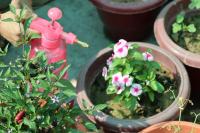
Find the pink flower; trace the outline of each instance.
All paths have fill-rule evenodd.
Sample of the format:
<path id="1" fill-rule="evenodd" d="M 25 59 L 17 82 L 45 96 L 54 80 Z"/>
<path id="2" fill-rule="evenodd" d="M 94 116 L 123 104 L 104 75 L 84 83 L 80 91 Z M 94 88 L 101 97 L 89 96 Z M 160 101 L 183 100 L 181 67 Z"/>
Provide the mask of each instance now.
<path id="1" fill-rule="evenodd" d="M 106 67 L 103 67 L 102 75 L 105 79 L 107 76 L 108 71 Z"/>
<path id="2" fill-rule="evenodd" d="M 118 86 L 121 84 L 122 84 L 122 76 L 121 72 L 119 72 L 115 74 L 112 76 L 112 84 Z"/>
<path id="3" fill-rule="evenodd" d="M 144 52 L 143 55 L 145 61 L 153 61 L 154 59 L 154 57 L 152 56 L 153 55 L 148 52 Z"/>
<path id="4" fill-rule="evenodd" d="M 116 85 L 117 93 L 117 94 L 121 94 L 125 89 L 125 87 L 121 84 L 117 86 Z"/>
<path id="5" fill-rule="evenodd" d="M 133 78 L 128 75 L 124 75 L 122 81 L 123 81 L 123 85 L 124 84 L 128 87 L 132 85 Z"/>
<path id="6" fill-rule="evenodd" d="M 118 47 L 115 49 L 114 50 L 115 57 L 120 58 L 126 57 L 128 54 L 128 48 L 126 47 Z"/>
<path id="7" fill-rule="evenodd" d="M 107 65 L 110 66 L 111 66 L 112 62 L 114 58 L 114 54 L 112 54 L 112 56 L 107 59 Z"/>
<path id="8" fill-rule="evenodd" d="M 126 41 L 122 39 L 120 39 L 118 43 L 115 44 L 114 49 L 114 57 L 122 58 L 127 56 L 128 54 L 128 45 L 127 41 Z"/>
<path id="9" fill-rule="evenodd" d="M 139 84 L 133 84 L 133 85 L 130 90 L 130 93 L 134 96 L 138 96 L 142 94 L 142 86 Z"/>
<path id="10" fill-rule="evenodd" d="M 128 44 L 126 40 L 122 39 L 120 39 L 115 45 L 114 47 L 125 47 L 123 46 L 128 47 Z"/>

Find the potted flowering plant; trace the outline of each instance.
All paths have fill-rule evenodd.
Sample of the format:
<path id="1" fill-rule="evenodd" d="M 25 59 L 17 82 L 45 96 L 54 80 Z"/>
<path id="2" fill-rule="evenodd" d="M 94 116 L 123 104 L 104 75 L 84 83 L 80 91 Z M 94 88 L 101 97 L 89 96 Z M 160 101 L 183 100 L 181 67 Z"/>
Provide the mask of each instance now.
<path id="1" fill-rule="evenodd" d="M 92 116 L 87 116 L 93 121 L 103 127 L 105 131 L 114 132 L 137 132 L 146 127 L 153 124 L 172 119 L 175 119 L 179 110 L 176 104 L 177 99 L 175 100 L 170 100 L 170 94 L 164 91 L 171 89 L 177 91 L 176 95 L 187 99 L 189 97 L 190 87 L 187 74 L 182 64 L 171 54 L 155 46 L 144 43 L 129 43 L 122 39 L 114 45 L 114 50 L 110 49 L 104 49 L 86 66 L 80 74 L 77 85 L 78 99 L 79 106 L 84 110 L 97 104 L 107 103 L 107 107 L 103 111 L 98 111 Z M 86 107 L 82 101 L 83 99 L 90 103 Z"/>
<path id="2" fill-rule="evenodd" d="M 82 111 L 78 107 L 74 100 L 76 96 L 73 85 L 67 80 L 63 80 L 62 77 L 69 68 L 65 68 L 59 75 L 55 75 L 52 71 L 60 62 L 53 64 L 48 64 L 46 56 L 43 52 L 39 52 L 36 57 L 30 60 L 26 51 L 23 56 L 18 58 L 13 62 L 6 64 L 5 65 L 2 61 L 0 65 L 1 70 L 0 75 L 0 116 L 0 132 L 22 132 L 26 131 L 31 132 L 75 132 L 81 131 L 85 132 L 90 130 L 95 131 L 97 130 L 93 124 L 82 119 L 81 118 Z M 0 54 L 5 56 L 5 50 Z"/>
<path id="3" fill-rule="evenodd" d="M 91 0 L 91 2 L 95 5 L 102 20 L 104 24 L 106 31 L 111 38 L 116 41 L 117 40 L 121 38 L 123 38 L 130 41 L 135 40 L 141 40 L 147 37 L 152 32 L 153 26 L 154 21 L 157 15 L 160 8 L 167 1 L 163 0 Z"/>
<path id="4" fill-rule="evenodd" d="M 170 3 L 162 10 L 157 19 L 155 22 L 154 29 L 155 36 L 158 43 L 161 47 L 166 49 L 173 53 L 174 54 L 185 64 L 188 71 L 193 91 L 192 95 L 197 93 L 199 92 L 198 87 L 198 81 L 196 77 L 199 77 L 200 73 L 200 64 L 199 57 L 200 59 L 199 50 L 199 17 L 200 1 L 198 0 L 183 0 L 181 1 L 174 1 Z"/>

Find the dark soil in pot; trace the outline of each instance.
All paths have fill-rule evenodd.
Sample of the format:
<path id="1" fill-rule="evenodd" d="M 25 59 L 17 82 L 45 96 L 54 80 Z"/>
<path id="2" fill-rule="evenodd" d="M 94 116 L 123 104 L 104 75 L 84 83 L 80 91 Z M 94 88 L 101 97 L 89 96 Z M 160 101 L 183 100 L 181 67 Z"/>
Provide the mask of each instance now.
<path id="1" fill-rule="evenodd" d="M 112 117 L 102 112 L 98 112 L 93 116 L 88 116 L 88 118 L 94 122 L 95 122 L 105 130 L 109 132 L 137 132 L 151 125 L 164 121 L 175 119 L 178 115 L 177 98 L 171 105 L 161 112 L 149 117 L 138 119 L 120 119 Z M 93 106 L 93 104 L 90 95 L 91 91 L 91 87 L 94 82 L 96 78 L 102 70 L 102 69 L 105 65 L 108 58 L 112 53 L 111 49 L 105 49 L 100 52 L 93 58 L 89 64 L 87 64 L 85 68 L 80 74 L 77 85 L 77 100 L 79 104 L 79 105 L 84 111 L 84 107 L 82 104 L 83 98 L 88 104 L 88 106 Z M 152 53 L 157 61 L 158 61 L 162 64 L 174 74 L 178 80 L 178 96 L 176 97 L 182 97 L 186 99 L 190 98 L 189 97 L 190 89 L 189 80 L 187 76 L 187 74 L 182 64 L 174 56 L 167 52 L 159 48 L 159 47 L 143 43 L 139 43 L 143 50 L 147 48 L 153 49 L 153 53 Z M 104 96 L 100 96 L 98 97 L 102 97 Z M 105 99 L 103 100 L 106 100 L 106 96 Z"/>
<path id="2" fill-rule="evenodd" d="M 154 21 L 158 13 L 160 8 L 165 2 L 165 0 L 149 0 L 151 1 L 138 0 L 132 1 L 134 0 L 91 0 L 91 2 L 95 5 L 100 16 L 104 24 L 106 34 L 113 40 L 120 40 L 118 39 L 123 38 L 129 41 L 139 41 L 144 39 L 149 36 L 152 31 Z"/>
<path id="3" fill-rule="evenodd" d="M 177 83 L 173 76 L 173 74 L 166 70 L 163 70 L 162 73 L 158 76 L 157 80 L 164 85 L 166 92 L 161 94 L 157 93 L 155 97 L 156 97 L 154 102 L 150 102 L 148 95 L 142 95 L 140 103 L 141 107 L 136 110 L 137 111 L 132 111 L 126 108 L 124 105 L 123 101 L 119 103 L 114 102 L 115 95 L 107 95 L 106 92 L 105 88 L 107 88 L 107 84 L 101 74 L 102 73 L 99 74 L 92 85 L 90 92 L 88 92 L 88 95 L 94 105 L 103 104 L 107 103 L 109 105 L 108 106 L 103 112 L 112 116 L 116 118 L 123 119 L 138 119 L 148 117 L 156 114 L 163 111 L 165 109 L 174 101 L 173 95 L 170 91 L 166 91 L 169 89 L 175 93 L 176 96 L 177 94 Z"/>

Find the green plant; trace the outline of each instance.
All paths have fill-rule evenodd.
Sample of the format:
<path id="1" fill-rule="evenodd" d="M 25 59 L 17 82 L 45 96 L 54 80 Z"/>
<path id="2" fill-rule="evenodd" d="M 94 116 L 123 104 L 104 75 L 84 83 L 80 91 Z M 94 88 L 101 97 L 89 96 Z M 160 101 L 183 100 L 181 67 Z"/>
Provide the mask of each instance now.
<path id="1" fill-rule="evenodd" d="M 26 13 L 30 11 L 24 7 L 19 11 L 21 12 L 17 12 L 17 10 L 13 5 L 9 5 L 10 9 L 11 12 L 15 15 L 15 19 L 9 18 L 7 18 L 1 21 L 8 22 L 14 22 L 18 23 L 21 33 L 20 31 L 20 39 L 21 37 L 20 41 L 17 42 L 17 46 L 19 46 L 21 44 L 28 44 L 30 40 L 37 38 L 40 38 L 40 35 L 35 33 L 31 33 L 28 29 L 29 28 L 31 23 L 33 19 L 32 16 L 27 19 L 25 19 Z"/>
<path id="2" fill-rule="evenodd" d="M 23 54 L 14 61 L 7 64 L 0 62 L 0 69 L 1 67 L 0 76 L 0 132 L 67 132 L 80 132 L 76 128 L 76 124 L 81 124 L 86 127 L 89 131 L 93 131 L 97 132 L 95 125 L 85 120 L 80 117 L 84 112 L 80 110 L 75 101 L 76 95 L 75 90 L 70 81 L 62 79 L 63 75 L 65 74 L 69 67 L 64 68 L 59 75 L 56 75 L 52 72 L 64 62 L 62 61 L 52 64 L 48 64 L 46 56 L 44 52 L 38 52 L 35 58 L 29 60 L 29 53 L 23 50 Z M 17 42 L 20 44 L 26 44 L 32 39 L 41 37 L 37 34 L 29 33 L 28 29 L 33 18 L 26 19 L 23 26 L 22 23 L 24 20 L 25 8 L 22 9 L 19 14 L 16 13 L 16 9 L 10 4 L 10 11 L 17 16 L 15 20 L 8 18 L 1 21 L 8 22 L 17 22 L 21 30 L 21 42 Z M 6 56 L 8 49 L 8 45 L 4 51 L 0 49 L 0 56 Z M 85 46 L 85 43 L 80 42 Z M 22 32 L 22 25 L 24 33 Z"/>
<path id="3" fill-rule="evenodd" d="M 140 52 L 139 47 L 137 44 L 128 44 L 125 40 L 121 39 L 119 42 L 114 45 L 114 52 L 112 56 L 107 60 L 107 67 L 105 67 L 104 66 L 102 75 L 103 75 L 107 85 L 106 93 L 112 97 L 113 97 L 114 104 L 115 103 L 119 103 L 123 102 L 122 105 L 129 110 L 137 112 L 141 107 L 140 100 L 141 102 L 142 96 L 146 96 L 148 97 L 148 101 L 154 102 L 158 94 L 162 94 L 166 88 L 164 87 L 163 83 L 160 82 L 159 77 L 161 76 L 162 66 L 156 61 L 155 61 L 150 49 L 146 51 L 142 52 Z M 111 103 L 112 108 L 115 106 Z M 128 114 L 128 112 L 125 113 Z"/>
<path id="4" fill-rule="evenodd" d="M 68 69 L 69 68 L 65 68 L 58 76 L 53 74 L 52 70 L 62 62 L 57 63 L 53 64 L 47 64 L 47 60 L 43 52 L 39 52 L 35 58 L 30 60 L 28 57 L 27 51 L 26 54 L 21 58 L 17 58 L 15 62 L 10 62 L 8 65 L 4 64 L 0 64 L 2 69 L 0 73 L 0 112 L 0 132 L 6 132 L 10 130 L 14 132 L 21 132 L 25 131 L 32 132 L 36 132 L 41 131 L 46 129 L 50 129 L 57 132 L 68 132 L 75 131 L 74 126 L 76 123 L 76 117 L 82 114 L 81 110 L 78 107 L 73 101 L 76 95 L 73 87 L 70 82 L 61 78 Z M 92 124 L 86 121 L 86 126 L 90 125 Z"/>
<path id="5" fill-rule="evenodd" d="M 191 51 L 197 51 L 193 49 L 199 49 L 197 44 L 196 46 L 194 45 L 192 46 L 191 44 L 195 43 L 199 38 L 198 39 L 199 25 L 198 21 L 200 21 L 195 17 L 198 17 L 198 15 L 194 16 L 186 17 L 185 15 L 185 11 L 181 11 L 176 17 L 176 18 L 175 22 L 172 25 L 172 32 L 171 36 L 174 41 L 177 42 L 184 47 L 190 50 Z M 191 1 L 188 7 L 190 11 L 191 10 L 196 10 L 200 9 L 200 4 L 199 0 L 191 0 Z M 196 19 L 193 19 L 194 18 Z"/>
<path id="6" fill-rule="evenodd" d="M 177 105 L 179 109 L 179 114 L 178 121 L 180 122 L 182 121 L 182 117 L 184 109 L 184 108 L 188 102 L 189 103 L 193 106 L 194 104 L 191 100 L 182 98 L 183 97 L 179 97 L 178 99 L 177 97 Z M 161 127 L 163 128 L 167 128 L 167 130 L 170 130 L 174 132 L 175 133 L 181 133 L 182 129 L 179 124 L 167 124 L 169 123 L 165 124 Z M 200 113 L 197 114 L 196 112 L 190 112 L 190 115 L 194 115 L 195 117 L 194 121 L 193 122 L 195 125 L 197 121 L 197 120 L 200 115 Z M 170 92 L 172 95 L 172 97 L 175 101 L 176 99 L 176 97 L 174 91 L 169 88 L 166 92 Z M 190 133 L 194 133 L 194 127 L 192 127 Z"/>
<path id="7" fill-rule="evenodd" d="M 176 20 L 175 24 L 174 22 L 172 26 L 173 27 L 172 30 L 174 34 L 180 32 L 188 32 L 192 33 L 196 32 L 196 28 L 194 24 L 192 24 L 186 25 L 184 22 L 185 16 L 184 12 L 181 12 L 181 13 L 177 15 Z"/>

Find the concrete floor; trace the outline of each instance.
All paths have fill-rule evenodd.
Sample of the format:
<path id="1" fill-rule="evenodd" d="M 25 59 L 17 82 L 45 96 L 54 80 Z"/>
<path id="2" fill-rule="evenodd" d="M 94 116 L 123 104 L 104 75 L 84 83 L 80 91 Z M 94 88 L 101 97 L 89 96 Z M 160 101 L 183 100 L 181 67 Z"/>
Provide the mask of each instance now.
<path id="1" fill-rule="evenodd" d="M 76 34 L 80 40 L 87 42 L 90 46 L 89 48 L 83 48 L 77 45 L 73 46 L 68 46 L 67 48 L 68 54 L 67 52 L 68 58 L 68 64 L 71 64 L 71 67 L 69 71 L 69 75 L 70 79 L 76 79 L 78 75 L 78 74 L 83 67 L 97 52 L 111 44 L 112 43 L 114 43 L 106 37 L 104 33 L 104 30 L 103 25 L 97 13 L 95 7 L 88 1 L 90 0 L 54 0 L 43 6 L 36 9 L 35 11 L 37 15 L 44 18 L 49 20 L 47 13 L 48 9 L 52 7 L 59 7 L 63 12 L 63 18 L 59 21 L 64 28 L 65 32 L 72 32 Z M 7 61 L 15 59 L 16 55 L 20 55 L 22 48 L 16 48 L 10 47 L 9 52 L 6 58 L 3 59 Z M 155 42 L 154 37 L 149 37 L 151 38 L 146 41 L 151 42 Z"/>

